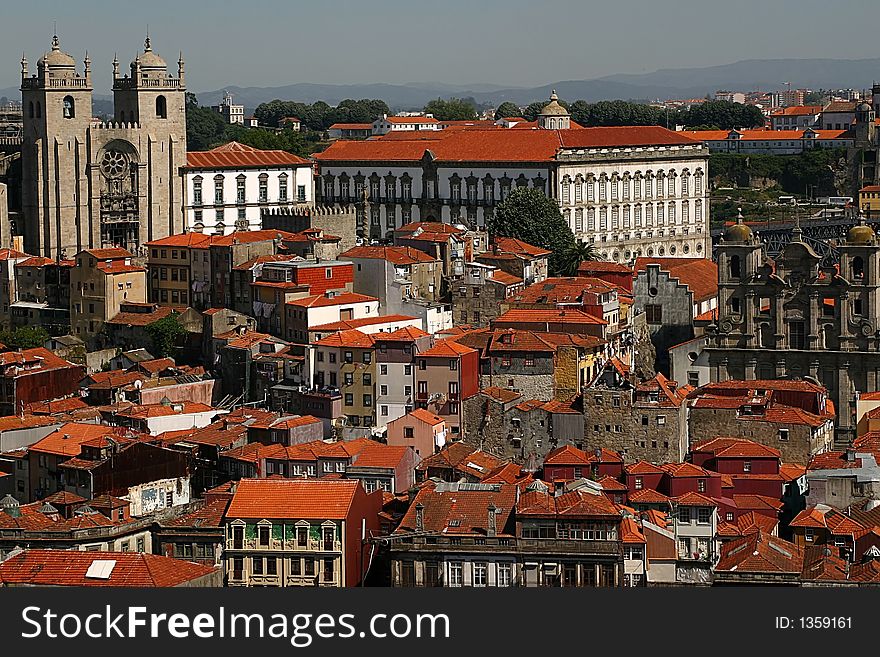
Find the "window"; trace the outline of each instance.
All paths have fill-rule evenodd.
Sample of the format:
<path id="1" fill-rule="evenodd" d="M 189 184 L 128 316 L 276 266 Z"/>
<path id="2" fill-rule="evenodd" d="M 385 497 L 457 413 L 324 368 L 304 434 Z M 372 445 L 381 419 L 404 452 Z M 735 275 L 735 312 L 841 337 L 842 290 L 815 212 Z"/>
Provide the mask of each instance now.
<path id="1" fill-rule="evenodd" d="M 636 490 L 640 490 L 643 489 L 643 481 L 642 477 L 636 477 L 635 480 L 634 485 Z"/>
<path id="2" fill-rule="evenodd" d="M 797 349 L 801 350 L 805 348 L 806 341 L 805 330 L 805 326 L 804 322 L 789 322 L 789 347 L 793 349 Z"/>
<path id="3" fill-rule="evenodd" d="M 306 202 L 306 185 L 298 185 L 297 190 L 297 202 Z"/>
<path id="4" fill-rule="evenodd" d="M 306 547 L 308 544 L 308 527 L 304 526 L 300 526 L 296 528 L 297 544 L 298 547 Z"/>
<path id="5" fill-rule="evenodd" d="M 351 393 L 346 393 L 344 399 L 344 405 L 347 406 L 353 406 L 353 394 Z"/>
<path id="6" fill-rule="evenodd" d="M 747 473 L 752 471 L 752 463 L 749 461 L 744 461 L 743 464 L 743 472 Z"/>
<path id="7" fill-rule="evenodd" d="M 813 542 L 815 538 L 814 533 L 814 529 L 812 528 L 805 528 L 805 532 L 804 537 L 806 542 Z"/>
<path id="8" fill-rule="evenodd" d="M 702 507 L 698 508 L 697 519 L 698 524 L 709 524 L 711 519 L 711 509 L 709 508 Z"/>
<path id="9" fill-rule="evenodd" d="M 268 199 L 268 176 L 265 174 L 261 174 L 259 181 L 259 189 L 258 194 L 259 202 L 266 202 Z"/>
<path id="10" fill-rule="evenodd" d="M 162 119 L 167 119 L 167 101 L 164 95 L 158 95 L 155 102 L 156 117 Z"/>
<path id="11" fill-rule="evenodd" d="M 193 205 L 198 206 L 202 206 L 202 182 L 201 178 L 195 178 L 193 182 Z"/>
<path id="12" fill-rule="evenodd" d="M 700 493 L 705 493 L 706 491 L 706 480 L 704 479 L 699 479 L 697 482 L 697 491 Z"/>
<path id="13" fill-rule="evenodd" d="M 509 587 L 512 583 L 512 564 L 508 563 L 498 563 L 496 569 L 496 585 L 500 587 Z"/>
<path id="14" fill-rule="evenodd" d="M 279 178 L 279 202 L 286 202 L 288 198 L 288 181 L 286 175 L 282 174 Z"/>
<path id="15" fill-rule="evenodd" d="M 218 176 L 215 180 L 215 184 L 214 205 L 221 205 L 224 203 L 223 176 Z"/>
<path id="16" fill-rule="evenodd" d="M 245 202 L 245 181 L 244 176 L 239 176 L 236 181 L 236 202 L 241 204 Z"/>
<path id="17" fill-rule="evenodd" d="M 252 560 L 252 573 L 255 575 L 263 575 L 263 557 L 254 557 Z"/>
<path id="18" fill-rule="evenodd" d="M 678 517 L 679 522 L 683 524 L 691 524 L 691 508 L 685 506 L 679 508 L 679 512 Z"/>
<path id="19" fill-rule="evenodd" d="M 63 118 L 67 119 L 71 119 L 75 118 L 75 104 L 74 99 L 70 96 L 65 96 L 63 100 Z"/>
<path id="20" fill-rule="evenodd" d="M 363 397 L 363 406 L 366 407 L 371 407 L 372 405 L 372 395 L 370 394 L 364 394 Z"/>
<path id="21" fill-rule="evenodd" d="M 785 428 L 778 430 L 778 440 L 786 443 L 789 439 L 789 429 Z"/>
<path id="22" fill-rule="evenodd" d="M 488 564 L 483 562 L 474 562 L 472 565 L 473 575 L 472 585 L 476 587 L 483 587 L 487 585 L 487 578 Z"/>
<path id="23" fill-rule="evenodd" d="M 451 587 L 458 587 L 462 586 L 462 578 L 463 566 L 462 562 L 450 562 L 448 565 L 448 585 Z"/>
<path id="24" fill-rule="evenodd" d="M 650 324 L 663 324 L 662 311 L 662 305 L 658 304 L 646 304 L 645 307 L 646 321 Z"/>

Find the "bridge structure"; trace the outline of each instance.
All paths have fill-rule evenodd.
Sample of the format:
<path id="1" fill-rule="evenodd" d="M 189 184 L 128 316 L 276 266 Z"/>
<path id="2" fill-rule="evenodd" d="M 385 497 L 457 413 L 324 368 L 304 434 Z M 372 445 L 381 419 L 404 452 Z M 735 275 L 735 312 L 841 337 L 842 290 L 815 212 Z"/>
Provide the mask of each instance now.
<path id="1" fill-rule="evenodd" d="M 801 220 L 768 222 L 746 222 L 760 241 L 765 245 L 767 255 L 774 258 L 780 255 L 784 248 L 792 239 L 793 230 L 799 227 L 801 231 L 801 240 L 809 245 L 822 259 L 823 266 L 834 264 L 840 259 L 836 246 L 845 240 L 849 230 L 863 220 L 876 231 L 880 231 L 880 218 L 861 217 L 855 213 L 843 214 L 845 215 L 824 218 L 819 214 Z M 718 228 L 711 231 L 713 250 L 721 238 L 725 228 Z"/>

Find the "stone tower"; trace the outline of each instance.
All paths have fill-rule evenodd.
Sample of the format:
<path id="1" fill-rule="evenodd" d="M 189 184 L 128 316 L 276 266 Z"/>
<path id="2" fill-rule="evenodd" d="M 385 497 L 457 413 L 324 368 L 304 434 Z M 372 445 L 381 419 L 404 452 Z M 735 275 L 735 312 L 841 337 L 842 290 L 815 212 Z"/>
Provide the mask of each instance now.
<path id="1" fill-rule="evenodd" d="M 548 104 L 544 106 L 537 118 L 538 127 L 542 129 L 570 129 L 570 114 L 568 110 L 558 102 L 558 97 L 555 90 L 553 90 Z"/>
<path id="2" fill-rule="evenodd" d="M 182 56 L 178 62 L 178 77 L 170 76 L 163 59 L 153 52 L 148 37 L 143 51 L 131 64 L 130 74 L 120 75 L 118 60 L 113 62 L 114 120 L 103 124 L 92 119 L 91 62 L 86 55 L 82 77 L 77 72 L 73 58 L 60 50 L 58 39 L 54 36 L 51 50 L 38 61 L 38 74 L 28 78 L 27 61 L 22 58 L 22 93 L 25 123 L 22 163 L 25 250 L 52 258 L 71 257 L 81 249 L 120 246 L 141 253 L 144 243 L 183 230 L 181 167 L 186 164 L 185 88 Z"/>
<path id="3" fill-rule="evenodd" d="M 90 63 L 87 55 L 82 76 L 77 72 L 75 58 L 61 50 L 58 36 L 53 36 L 51 47 L 37 62 L 37 73 L 29 77 L 27 60 L 22 57 L 21 88 L 23 108 L 22 179 L 22 205 L 25 249 L 31 253 L 56 257 L 62 245 L 74 245 L 81 241 L 81 234 L 88 219 L 88 134 L 92 113 L 92 91 Z"/>

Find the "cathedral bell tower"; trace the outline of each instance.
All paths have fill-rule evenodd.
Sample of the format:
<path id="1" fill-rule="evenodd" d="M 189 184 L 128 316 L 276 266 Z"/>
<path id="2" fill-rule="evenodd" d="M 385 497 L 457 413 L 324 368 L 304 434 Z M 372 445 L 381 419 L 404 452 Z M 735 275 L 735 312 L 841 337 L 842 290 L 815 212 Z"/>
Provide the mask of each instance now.
<path id="1" fill-rule="evenodd" d="M 91 62 L 86 54 L 82 76 L 77 72 L 75 59 L 61 49 L 59 39 L 56 34 L 52 39 L 50 48 L 38 61 L 36 74 L 29 75 L 28 62 L 24 55 L 21 61 L 21 87 L 23 115 L 22 174 L 22 205 L 25 249 L 30 253 L 56 258 L 64 251 L 69 255 L 83 242 L 79 227 L 84 222 L 88 204 L 88 189 L 86 171 L 87 134 L 92 115 Z"/>

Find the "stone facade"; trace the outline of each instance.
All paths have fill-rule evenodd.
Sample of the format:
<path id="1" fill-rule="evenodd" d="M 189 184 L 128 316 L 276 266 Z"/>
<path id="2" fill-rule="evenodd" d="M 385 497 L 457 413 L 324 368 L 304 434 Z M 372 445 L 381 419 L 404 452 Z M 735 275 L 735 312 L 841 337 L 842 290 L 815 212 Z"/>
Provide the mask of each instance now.
<path id="1" fill-rule="evenodd" d="M 591 388 L 584 391 L 583 402 L 584 424 L 584 449 L 588 452 L 597 448 L 607 448 L 619 452 L 626 462 L 644 460 L 654 463 L 681 462 L 686 454 L 686 424 L 682 407 L 667 406 L 645 399 L 640 399 L 633 389 L 613 389 Z"/>
<path id="2" fill-rule="evenodd" d="M 121 246 L 140 256 L 144 243 L 183 230 L 182 187 L 177 171 L 186 164 L 185 87 L 183 59 L 178 60 L 178 77 L 169 76 L 165 61 L 152 51 L 148 37 L 143 52 L 132 61 L 130 75 L 120 76 L 118 60 L 113 62 L 114 121 L 100 124 L 93 123 L 91 62 L 86 55 L 82 76 L 77 72 L 74 58 L 61 50 L 57 37 L 53 37 L 52 48 L 37 63 L 38 74 L 29 77 L 27 60 L 22 58 L 21 87 L 24 115 L 24 140 L 22 146 L 22 205 L 25 251 L 55 258 L 69 257 L 87 248 Z"/>
<path id="3" fill-rule="evenodd" d="M 360 215 L 359 204 L 346 204 L 320 205 L 305 207 L 282 208 L 275 210 L 262 212 L 262 224 L 264 229 L 272 229 L 290 232 L 300 232 L 309 228 L 318 228 L 330 235 L 340 236 L 341 240 L 338 245 L 339 252 L 343 252 L 357 245 L 359 224 L 357 219 Z"/>
<path id="4" fill-rule="evenodd" d="M 512 461 L 531 471 L 537 470 L 551 450 L 566 444 L 582 445 L 584 417 L 581 413 L 569 406 L 526 399 L 523 395 L 506 390 L 491 388 L 465 401 L 463 406 L 464 412 L 463 441 L 495 456 Z"/>
<path id="5" fill-rule="evenodd" d="M 709 328 L 710 342 L 707 348 L 712 380 L 792 378 L 811 377 L 822 384 L 835 404 L 838 416 L 837 439 L 849 443 L 855 435 L 855 399 L 857 394 L 877 391 L 880 384 L 880 244 L 870 226 L 857 226 L 850 230 L 846 242 L 839 246 L 840 268 L 820 266 L 821 259 L 809 245 L 802 240 L 799 228 L 776 262 L 768 261 L 761 243 L 747 226 L 740 223 L 728 228 L 718 248 L 719 282 L 718 324 Z"/>
<path id="6" fill-rule="evenodd" d="M 502 305 L 512 296 L 523 289 L 523 281 L 512 276 L 496 277 L 494 267 L 476 262 L 469 262 L 464 265 L 465 275 L 451 286 L 454 322 L 458 325 L 466 324 L 474 328 L 485 328 L 502 314 Z"/>

